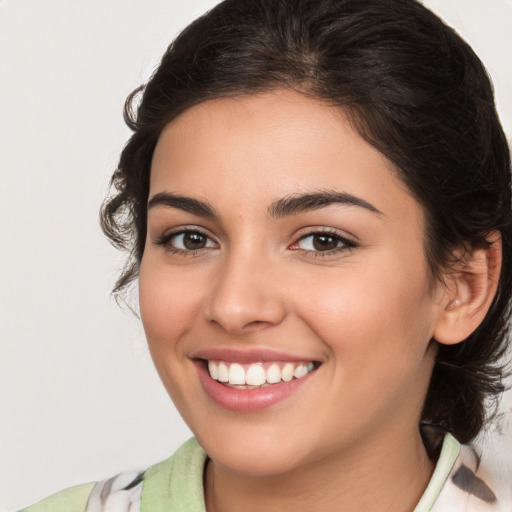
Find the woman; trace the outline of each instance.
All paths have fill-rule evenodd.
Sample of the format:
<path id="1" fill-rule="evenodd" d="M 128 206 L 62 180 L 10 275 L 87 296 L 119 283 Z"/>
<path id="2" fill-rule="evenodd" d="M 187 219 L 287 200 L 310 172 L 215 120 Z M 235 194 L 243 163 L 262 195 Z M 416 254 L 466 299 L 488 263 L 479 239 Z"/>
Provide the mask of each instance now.
<path id="1" fill-rule="evenodd" d="M 116 245 L 130 251 L 130 259 L 114 290 L 119 293 L 138 276 L 141 315 L 152 356 L 164 385 L 195 436 L 170 459 L 143 472 L 69 490 L 27 510 L 198 510 L 217 511 L 303 508 L 309 510 L 500 510 L 511 504 L 501 501 L 467 444 L 480 432 L 486 420 L 484 400 L 501 393 L 503 372 L 499 362 L 505 348 L 512 284 L 512 229 L 509 152 L 494 107 L 491 87 L 482 65 L 469 46 L 414 0 L 290 1 L 227 0 L 188 27 L 168 49 L 151 81 L 127 99 L 126 119 L 134 133 L 123 151 L 113 182 L 117 192 L 104 205 L 102 216 L 105 232 Z"/>

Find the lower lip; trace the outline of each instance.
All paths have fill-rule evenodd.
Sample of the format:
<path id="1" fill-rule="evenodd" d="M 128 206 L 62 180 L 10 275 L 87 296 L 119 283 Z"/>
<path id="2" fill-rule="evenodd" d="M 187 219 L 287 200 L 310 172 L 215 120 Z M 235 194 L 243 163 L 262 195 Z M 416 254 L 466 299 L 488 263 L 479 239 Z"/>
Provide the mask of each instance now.
<path id="1" fill-rule="evenodd" d="M 239 389 L 226 386 L 211 378 L 205 366 L 203 361 L 196 361 L 196 366 L 198 370 L 200 381 L 206 393 L 215 403 L 224 408 L 235 411 L 244 412 L 261 410 L 272 406 L 282 401 L 296 393 L 309 379 L 312 373 L 298 379 L 294 379 L 288 382 L 283 382 L 262 388 L 248 389 Z"/>

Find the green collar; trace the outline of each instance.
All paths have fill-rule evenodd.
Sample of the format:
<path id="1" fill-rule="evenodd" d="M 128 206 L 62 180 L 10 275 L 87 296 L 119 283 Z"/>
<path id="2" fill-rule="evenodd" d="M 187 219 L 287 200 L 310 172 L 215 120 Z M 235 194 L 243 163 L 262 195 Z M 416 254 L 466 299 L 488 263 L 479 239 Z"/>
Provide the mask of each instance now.
<path id="1" fill-rule="evenodd" d="M 182 512 L 206 512 L 204 501 L 203 476 L 207 455 L 197 442 L 195 438 L 191 438 L 177 450 L 173 456 L 166 460 L 149 468 L 144 475 L 144 481 L 141 512 L 167 512 L 176 510 Z M 425 491 L 413 512 L 429 512 L 436 501 L 459 455 L 461 446 L 453 436 L 447 434 L 444 439 L 439 458 L 431 479 Z"/>

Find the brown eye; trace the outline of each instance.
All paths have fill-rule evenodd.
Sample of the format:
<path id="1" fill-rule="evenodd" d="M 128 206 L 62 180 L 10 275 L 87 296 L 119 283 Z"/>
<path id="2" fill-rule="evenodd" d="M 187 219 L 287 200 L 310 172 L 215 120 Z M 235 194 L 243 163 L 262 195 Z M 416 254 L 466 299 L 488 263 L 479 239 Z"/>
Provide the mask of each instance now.
<path id="1" fill-rule="evenodd" d="M 331 251 L 337 249 L 346 245 L 341 237 L 328 233 L 318 232 L 320 233 L 312 233 L 302 238 L 298 243 L 299 248 L 307 251 L 320 252 Z"/>
<path id="2" fill-rule="evenodd" d="M 212 239 L 202 232 L 190 230 L 170 234 L 163 237 L 157 243 L 181 252 L 195 251 L 217 247 L 217 244 Z"/>
<path id="3" fill-rule="evenodd" d="M 339 253 L 357 246 L 355 242 L 334 232 L 321 231 L 317 232 L 312 232 L 301 237 L 291 248 L 294 249 L 299 249 L 312 255 L 319 255 L 323 253 L 326 255 Z"/>
<path id="4" fill-rule="evenodd" d="M 312 236 L 312 244 L 314 249 L 318 251 L 325 251 L 332 250 L 338 247 L 340 241 L 339 239 L 327 234 L 316 234 Z"/>
<path id="5" fill-rule="evenodd" d="M 199 233 L 193 232 L 188 233 L 183 233 L 183 245 L 186 249 L 190 250 L 194 250 L 201 249 L 205 247 L 207 242 L 207 237 Z"/>

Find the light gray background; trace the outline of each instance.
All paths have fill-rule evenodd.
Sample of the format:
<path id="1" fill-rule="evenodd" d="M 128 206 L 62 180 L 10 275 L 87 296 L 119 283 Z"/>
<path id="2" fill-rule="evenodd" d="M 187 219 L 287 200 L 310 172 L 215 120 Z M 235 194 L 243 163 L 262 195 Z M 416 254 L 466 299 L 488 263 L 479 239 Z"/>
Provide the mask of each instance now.
<path id="1" fill-rule="evenodd" d="M 129 134 L 122 121 L 122 104 L 127 94 L 148 77 L 165 48 L 177 31 L 217 1 L 213 0 L 80 0 L 0 0 L 0 487 L 0 511 L 22 507 L 64 487 L 105 477 L 125 469 L 142 468 L 167 456 L 190 435 L 166 395 L 152 366 L 139 321 L 128 312 L 123 312 L 109 296 L 109 291 L 123 259 L 110 247 L 99 230 L 97 213 L 120 150 Z M 454 26 L 470 42 L 486 64 L 494 80 L 502 120 L 509 137 L 512 132 L 512 71 L 509 63 L 512 53 L 512 0 L 431 0 L 424 2 Z M 507 436 L 487 441 L 487 449 L 497 451 L 504 462 L 512 457 L 512 428 L 507 420 L 502 424 Z M 510 396 L 502 403 L 504 412 L 512 406 Z"/>

